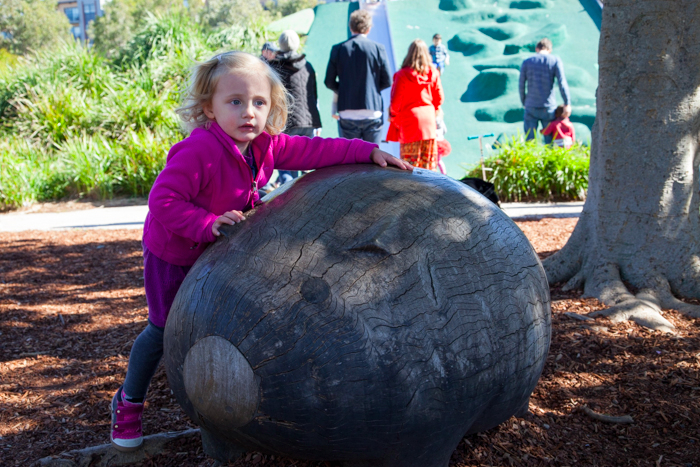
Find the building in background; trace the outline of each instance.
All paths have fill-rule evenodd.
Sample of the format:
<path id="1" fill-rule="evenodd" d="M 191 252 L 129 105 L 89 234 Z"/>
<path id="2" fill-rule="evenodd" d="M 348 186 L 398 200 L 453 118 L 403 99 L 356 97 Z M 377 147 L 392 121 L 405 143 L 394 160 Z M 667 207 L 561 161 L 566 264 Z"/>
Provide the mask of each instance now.
<path id="1" fill-rule="evenodd" d="M 87 34 L 87 30 L 90 22 L 94 20 L 97 16 L 101 16 L 103 12 L 100 4 L 100 0 L 59 0 L 56 8 L 65 13 L 71 25 L 71 31 L 74 37 L 83 41 L 87 41 L 91 39 Z"/>

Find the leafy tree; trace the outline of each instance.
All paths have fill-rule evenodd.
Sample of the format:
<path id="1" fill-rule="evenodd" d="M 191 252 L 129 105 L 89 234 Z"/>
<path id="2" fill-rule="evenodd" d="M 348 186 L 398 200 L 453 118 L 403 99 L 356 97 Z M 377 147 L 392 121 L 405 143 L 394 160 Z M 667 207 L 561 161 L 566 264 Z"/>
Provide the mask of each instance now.
<path id="1" fill-rule="evenodd" d="M 65 14 L 57 10 L 55 0 L 0 0 L 0 47 L 6 48 L 14 54 L 24 54 L 30 50 L 35 50 L 59 40 L 67 40 L 71 39 L 70 30 L 70 24 Z"/>
<path id="2" fill-rule="evenodd" d="M 255 0 L 206 0 L 205 4 L 197 13 L 200 24 L 211 29 L 224 28 L 239 24 L 240 25 L 264 16 L 264 11 L 259 1 Z"/>
<path id="3" fill-rule="evenodd" d="M 127 44 L 120 49 L 116 62 L 123 66 L 142 66 L 148 61 L 154 59 L 162 60 L 172 54 L 181 54 L 184 50 L 202 39 L 198 27 L 191 22 L 190 18 L 183 14 L 171 13 L 160 17 L 147 12 L 145 16 L 147 16 L 146 22 Z"/>
<path id="4" fill-rule="evenodd" d="M 324 1 L 312 0 L 278 0 L 276 4 L 274 1 L 270 0 L 264 6 L 275 16 L 283 17 L 294 13 L 303 9 L 313 8 Z"/>
<path id="5" fill-rule="evenodd" d="M 94 41 L 94 46 L 97 51 L 110 58 L 116 56 L 121 48 L 127 45 L 134 37 L 136 33 L 144 27 L 149 20 L 149 14 L 159 15 L 182 9 L 182 0 L 113 0 L 104 6 L 104 15 L 95 19 L 90 25 L 89 35 Z"/>
<path id="6" fill-rule="evenodd" d="M 700 317 L 700 308 L 680 301 L 676 296 L 700 299 L 700 195 L 699 191 L 700 135 L 700 27 L 700 3 L 696 0 L 636 0 L 605 0 L 599 50 L 599 81 L 596 122 L 593 129 L 588 197 L 578 224 L 564 249 L 543 261 L 550 283 L 566 281 L 569 288 L 584 287 L 585 295 L 597 297 L 611 307 L 598 313 L 615 320 L 632 320 L 650 328 L 669 331 L 674 326 L 661 315 L 661 308 L 673 308 L 694 317 Z"/>
<path id="7" fill-rule="evenodd" d="M 0 73 L 4 72 L 9 67 L 17 64 L 18 60 L 17 56 L 11 53 L 6 49 L 0 47 Z"/>

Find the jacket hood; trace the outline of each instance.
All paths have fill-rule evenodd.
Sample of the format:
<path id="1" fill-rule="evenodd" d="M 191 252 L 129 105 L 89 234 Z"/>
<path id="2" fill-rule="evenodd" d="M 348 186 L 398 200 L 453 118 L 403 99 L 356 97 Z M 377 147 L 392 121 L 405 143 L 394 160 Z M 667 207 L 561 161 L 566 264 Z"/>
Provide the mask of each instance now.
<path id="1" fill-rule="evenodd" d="M 305 54 L 301 54 L 294 52 L 289 51 L 289 52 L 278 53 L 275 59 L 272 63 L 273 65 L 277 64 L 282 68 L 294 72 L 298 71 L 305 67 L 306 63 Z"/>

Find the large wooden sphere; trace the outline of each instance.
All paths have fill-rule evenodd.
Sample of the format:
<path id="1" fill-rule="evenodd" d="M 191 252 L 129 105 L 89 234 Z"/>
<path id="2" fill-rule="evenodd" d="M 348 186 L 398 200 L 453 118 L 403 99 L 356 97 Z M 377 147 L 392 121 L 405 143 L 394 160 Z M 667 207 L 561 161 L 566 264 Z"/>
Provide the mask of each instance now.
<path id="1" fill-rule="evenodd" d="M 247 220 L 229 228 L 198 260 L 180 289 L 168 319 L 165 335 L 166 366 L 171 386 L 184 411 L 202 428 L 206 451 L 217 457 L 233 457 L 241 447 L 302 459 L 342 461 L 349 465 L 444 467 L 463 435 L 492 428 L 525 408 L 543 368 L 550 341 L 550 308 L 548 286 L 542 266 L 526 237 L 502 211 L 472 189 L 452 179 L 422 170 L 410 172 L 364 165 L 325 168 L 306 175 L 249 214 Z"/>

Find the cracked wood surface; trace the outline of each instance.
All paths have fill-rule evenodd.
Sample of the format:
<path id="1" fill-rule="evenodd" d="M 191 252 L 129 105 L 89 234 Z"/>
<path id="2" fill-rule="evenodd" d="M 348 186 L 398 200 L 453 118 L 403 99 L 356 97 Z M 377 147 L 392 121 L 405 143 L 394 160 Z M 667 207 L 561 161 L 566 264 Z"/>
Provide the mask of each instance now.
<path id="1" fill-rule="evenodd" d="M 166 365 L 171 386 L 185 411 L 205 430 L 223 442 L 298 458 L 355 462 L 369 461 L 388 466 L 444 466 L 464 434 L 485 430 L 502 422 L 525 406 L 541 372 L 550 342 L 549 291 L 542 267 L 528 240 L 509 218 L 479 194 L 454 180 L 417 170 L 414 174 L 369 166 L 343 166 L 314 171 L 248 215 L 247 221 L 229 228 L 192 269 L 177 297 L 166 328 Z M 189 351 L 199 340 L 212 335 L 224 337 L 246 358 L 260 383 L 259 404 L 251 422 L 240 428 L 216 425 L 220 417 L 211 406 L 197 406 L 184 388 L 182 366 Z"/>

